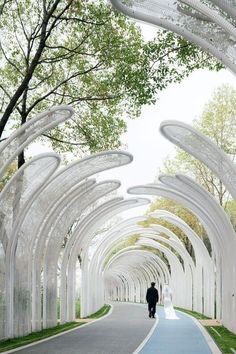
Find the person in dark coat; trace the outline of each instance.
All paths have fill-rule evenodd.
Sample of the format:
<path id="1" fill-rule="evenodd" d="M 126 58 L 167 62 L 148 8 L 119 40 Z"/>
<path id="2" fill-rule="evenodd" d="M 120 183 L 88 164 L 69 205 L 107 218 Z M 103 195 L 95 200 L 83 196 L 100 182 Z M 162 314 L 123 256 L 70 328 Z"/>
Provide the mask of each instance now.
<path id="1" fill-rule="evenodd" d="M 158 291 L 155 287 L 155 283 L 153 281 L 151 284 L 151 287 L 147 289 L 146 298 L 146 300 L 148 304 L 149 317 L 155 318 L 156 308 L 156 304 L 159 300 L 159 296 Z"/>

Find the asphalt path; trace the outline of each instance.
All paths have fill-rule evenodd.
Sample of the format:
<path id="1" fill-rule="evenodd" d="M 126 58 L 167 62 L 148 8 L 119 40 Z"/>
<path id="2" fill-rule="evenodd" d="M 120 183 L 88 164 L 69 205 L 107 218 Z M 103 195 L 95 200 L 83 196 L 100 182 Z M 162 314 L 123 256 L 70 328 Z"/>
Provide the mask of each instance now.
<path id="1" fill-rule="evenodd" d="M 166 319 L 165 313 L 163 308 L 158 306 L 157 313 L 159 321 L 152 334 L 144 346 L 138 353 L 141 354 L 220 354 L 220 351 L 213 341 L 207 334 L 206 330 L 195 320 L 191 317 L 181 312 L 177 311 L 176 312 L 178 319 Z"/>
<path id="2" fill-rule="evenodd" d="M 155 322 L 155 319 L 150 319 L 148 316 L 147 306 L 145 305 L 124 303 L 115 303 L 111 314 L 104 318 L 98 321 L 96 321 L 72 331 L 50 339 L 48 340 L 16 351 L 17 354 L 132 354 L 149 333 Z"/>

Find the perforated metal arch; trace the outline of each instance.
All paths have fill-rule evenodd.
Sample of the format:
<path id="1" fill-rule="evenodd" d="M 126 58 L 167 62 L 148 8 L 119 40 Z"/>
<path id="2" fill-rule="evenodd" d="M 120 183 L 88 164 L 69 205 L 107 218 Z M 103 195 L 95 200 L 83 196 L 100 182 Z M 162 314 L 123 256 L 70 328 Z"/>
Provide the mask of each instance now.
<path id="1" fill-rule="evenodd" d="M 169 140 L 195 157 L 201 161 L 209 167 L 222 181 L 235 199 L 236 199 L 236 169 L 235 165 L 229 158 L 225 152 L 218 147 L 215 143 L 200 132 L 195 129 L 189 125 L 178 121 L 165 121 L 161 123 L 160 128 L 161 133 Z"/>
<path id="2" fill-rule="evenodd" d="M 13 132 L 8 139 L 7 139 L 0 144 L 0 179 L 8 167 L 14 159 L 19 155 L 21 151 L 25 148 L 34 140 L 43 133 L 55 127 L 61 123 L 67 120 L 72 116 L 74 112 L 72 107 L 64 105 L 53 107 L 49 110 L 40 114 L 39 114 L 24 124 Z"/>
<path id="3" fill-rule="evenodd" d="M 236 73 L 236 32 L 234 23 L 236 16 L 236 9 L 234 1 L 216 0 L 209 1 L 197 0 L 184 0 L 180 1 L 170 0 L 128 0 L 110 0 L 114 7 L 128 16 L 144 21 L 177 33 L 192 42 L 198 45 L 224 63 L 227 67 Z"/>
<path id="4" fill-rule="evenodd" d="M 1 281 L 0 328 L 0 338 L 24 335 L 36 329 L 41 329 L 41 286 L 44 285 L 43 312 L 43 320 L 46 327 L 56 324 L 57 275 L 56 270 L 61 257 L 63 258 L 61 246 L 63 239 L 68 230 L 77 218 L 86 218 L 95 209 L 95 204 L 99 205 L 102 203 L 100 199 L 112 192 L 120 186 L 120 181 L 107 181 L 96 183 L 96 179 L 87 179 L 92 175 L 105 170 L 124 165 L 132 161 L 132 155 L 126 152 L 118 151 L 108 151 L 84 158 L 58 170 L 60 159 L 58 155 L 51 153 L 40 155 L 30 160 L 14 174 L 0 194 L 0 251 Z M 67 106 L 60 106 L 43 113 L 34 118 L 15 131 L 8 139 L 0 144 L 1 158 L 1 172 L 2 176 L 15 157 L 39 135 L 71 117 L 73 110 Z M 144 199 L 133 198 L 132 202 L 124 201 L 123 206 L 120 210 L 142 204 Z M 42 269 L 44 274 L 44 283 L 42 283 Z M 107 201 L 107 206 L 112 206 L 112 202 Z M 117 198 L 117 203 L 122 198 Z"/>

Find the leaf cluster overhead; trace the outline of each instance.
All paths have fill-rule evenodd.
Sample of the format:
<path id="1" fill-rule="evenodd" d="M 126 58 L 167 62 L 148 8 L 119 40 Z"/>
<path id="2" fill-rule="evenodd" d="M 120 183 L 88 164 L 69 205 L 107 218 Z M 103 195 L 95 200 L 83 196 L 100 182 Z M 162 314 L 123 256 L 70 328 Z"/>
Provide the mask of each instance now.
<path id="1" fill-rule="evenodd" d="M 0 7 L 0 70 L 1 79 L 0 88 L 0 137 L 4 134 L 5 127 L 12 127 L 12 121 L 22 124 L 37 113 L 57 104 L 68 104 L 75 107 L 76 115 L 62 127 L 59 127 L 47 135 L 52 141 L 55 148 L 59 150 L 76 152 L 79 146 L 94 152 L 120 146 L 119 136 L 126 130 L 126 117 L 132 118 L 139 115 L 142 106 L 156 102 L 158 92 L 172 82 L 178 82 L 196 68 L 205 67 L 218 70 L 221 65 L 193 45 L 171 33 L 159 30 L 154 40 L 145 43 L 137 24 L 115 11 L 103 0 L 92 1 L 70 0 L 5 0 Z"/>

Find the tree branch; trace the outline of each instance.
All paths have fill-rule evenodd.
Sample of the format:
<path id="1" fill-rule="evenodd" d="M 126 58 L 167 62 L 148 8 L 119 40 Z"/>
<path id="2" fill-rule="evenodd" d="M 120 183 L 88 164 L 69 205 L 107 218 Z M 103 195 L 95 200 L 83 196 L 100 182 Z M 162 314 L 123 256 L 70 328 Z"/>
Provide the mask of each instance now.
<path id="1" fill-rule="evenodd" d="M 5 5 L 11 1 L 12 0 L 4 0 L 2 4 L 1 6 L 0 4 L 0 17 L 3 13 Z"/>
<path id="2" fill-rule="evenodd" d="M 45 134 L 41 134 L 44 136 L 52 140 L 65 144 L 79 146 L 85 146 L 88 144 L 84 142 L 85 143 L 80 143 L 65 141 L 54 137 L 50 135 Z"/>
<path id="3" fill-rule="evenodd" d="M 98 26 L 101 26 L 105 24 L 105 22 L 97 22 L 85 20 L 77 17 L 67 16 L 69 17 L 64 17 L 60 16 L 60 20 L 61 19 L 65 21 L 74 21 L 86 24 Z"/>
<path id="4" fill-rule="evenodd" d="M 158 59 L 154 61 L 151 67 L 151 71 L 153 69 L 154 65 L 158 62 L 159 62 L 164 59 L 164 58 L 169 56 L 170 54 L 180 50 L 181 49 L 186 48 L 192 44 L 189 43 L 187 44 L 186 45 L 173 48 L 161 56 L 157 58 Z"/>
<path id="5" fill-rule="evenodd" d="M 27 116 L 37 104 L 52 94 L 55 94 L 56 92 L 56 90 L 69 81 L 73 78 L 75 78 L 81 75 L 83 75 L 98 68 L 101 64 L 99 63 L 98 62 L 95 66 L 91 67 L 85 71 L 81 72 L 78 72 L 71 75 L 64 80 L 60 82 L 60 83 L 47 93 L 41 97 L 34 101 L 34 103 L 29 107 L 27 111 Z"/>
<path id="6" fill-rule="evenodd" d="M 57 6 L 60 1 L 61 0 L 56 0 L 53 7 L 50 13 L 46 15 L 44 12 L 44 18 L 42 22 L 41 36 L 39 44 L 35 54 L 24 78 L 19 86 L 16 90 L 5 111 L 0 122 L 0 136 L 2 135 L 3 131 L 8 120 L 18 100 L 27 86 L 32 77 L 34 72 L 42 53 L 45 46 L 46 41 L 50 33 L 49 31 L 47 34 L 47 27 L 50 17 L 57 7 Z M 52 30 L 52 27 L 49 29 Z"/>
<path id="7" fill-rule="evenodd" d="M 11 61 L 7 56 L 5 52 L 1 43 L 0 41 L 0 48 L 2 51 L 4 57 L 9 64 L 14 67 L 21 76 L 25 76 L 24 75 L 19 69 L 14 62 Z"/>
<path id="8" fill-rule="evenodd" d="M 17 12 L 18 16 L 21 26 L 22 29 L 24 34 L 27 41 L 29 40 L 29 38 L 26 32 L 24 22 L 22 20 L 21 15 L 19 9 L 19 5 L 17 0 L 15 0 L 15 1 L 17 5 Z"/>

